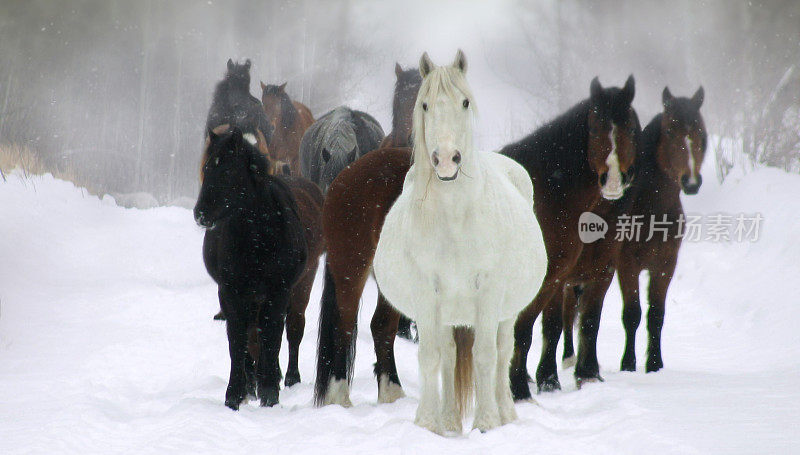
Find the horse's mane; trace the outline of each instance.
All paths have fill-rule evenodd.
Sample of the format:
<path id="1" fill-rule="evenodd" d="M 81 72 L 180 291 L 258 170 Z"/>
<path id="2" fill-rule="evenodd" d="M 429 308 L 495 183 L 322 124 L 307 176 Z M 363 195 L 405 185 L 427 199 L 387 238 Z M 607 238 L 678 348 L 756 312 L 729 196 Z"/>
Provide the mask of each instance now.
<path id="1" fill-rule="evenodd" d="M 348 152 L 357 146 L 357 140 L 352 117 L 352 113 L 350 109 L 345 107 L 338 107 L 333 110 L 324 116 L 320 124 L 319 139 L 323 148 L 327 150 L 332 154 L 341 151 Z"/>
<path id="2" fill-rule="evenodd" d="M 560 182 L 579 182 L 578 178 L 591 172 L 588 161 L 588 138 L 589 134 L 588 115 L 591 108 L 590 100 L 586 99 L 574 106 L 566 112 L 547 123 L 519 141 L 506 146 L 499 152 L 521 163 L 527 169 L 542 169 L 544 176 L 551 177 L 554 173 L 559 172 L 563 178 L 547 181 Z"/>
<path id="3" fill-rule="evenodd" d="M 477 106 L 470 88 L 462 71 L 452 66 L 434 67 L 422 81 L 416 101 L 413 114 L 412 133 L 413 143 L 412 164 L 417 160 L 416 155 L 420 155 L 423 162 L 427 158 L 428 152 L 424 135 L 424 125 L 422 104 L 424 99 L 436 100 L 441 92 L 455 102 L 461 102 L 459 91 L 470 100 L 470 111 L 474 117 L 477 113 Z M 430 166 L 414 166 L 419 173 L 424 169 L 429 173 L 434 172 Z M 472 134 L 468 134 L 467 147 L 472 152 Z"/>
<path id="4" fill-rule="evenodd" d="M 276 96 L 280 99 L 281 119 L 283 125 L 288 127 L 293 126 L 298 116 L 299 115 L 291 99 L 285 91 L 280 86 L 274 85 L 267 85 L 264 89 L 264 94 Z"/>
<path id="5" fill-rule="evenodd" d="M 374 117 L 362 111 L 352 110 L 352 116 L 358 149 L 359 157 L 375 149 L 377 149 L 384 137 L 384 132 L 380 125 Z"/>

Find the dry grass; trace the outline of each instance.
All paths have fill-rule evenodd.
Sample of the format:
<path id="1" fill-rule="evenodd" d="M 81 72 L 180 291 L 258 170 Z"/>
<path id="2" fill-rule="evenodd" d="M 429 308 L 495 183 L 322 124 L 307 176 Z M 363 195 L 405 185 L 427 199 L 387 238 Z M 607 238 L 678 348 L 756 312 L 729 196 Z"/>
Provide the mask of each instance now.
<path id="1" fill-rule="evenodd" d="M 91 185 L 77 177 L 77 173 L 71 168 L 63 169 L 58 169 L 54 166 L 48 166 L 38 153 L 37 151 L 18 144 L 0 144 L 0 179 L 5 180 L 10 172 L 16 170 L 22 171 L 26 177 L 31 176 L 36 176 L 50 173 L 56 178 L 74 183 L 75 185 L 86 189 L 89 193 L 99 195 Z"/>

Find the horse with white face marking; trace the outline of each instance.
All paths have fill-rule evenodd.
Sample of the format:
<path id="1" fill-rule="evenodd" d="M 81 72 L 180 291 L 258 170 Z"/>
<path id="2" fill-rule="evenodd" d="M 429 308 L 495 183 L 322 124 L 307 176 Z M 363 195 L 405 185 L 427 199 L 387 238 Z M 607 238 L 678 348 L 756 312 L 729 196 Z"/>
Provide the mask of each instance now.
<path id="1" fill-rule="evenodd" d="M 423 80 L 415 106 L 413 118 L 413 163 L 405 179 L 402 193 L 390 210 L 383 225 L 373 264 L 378 285 L 391 304 L 404 314 L 417 321 L 419 338 L 419 363 L 422 387 L 415 423 L 437 433 L 461 431 L 464 412 L 475 391 L 477 402 L 473 427 L 484 431 L 517 419 L 507 377 L 513 348 L 513 326 L 518 312 L 530 302 L 544 278 L 547 260 L 541 232 L 533 213 L 533 188 L 527 172 L 513 160 L 495 153 L 479 153 L 472 150 L 472 128 L 474 101 L 465 78 L 466 59 L 460 50 L 452 66 L 436 67 L 426 53 L 421 57 L 420 70 Z"/>

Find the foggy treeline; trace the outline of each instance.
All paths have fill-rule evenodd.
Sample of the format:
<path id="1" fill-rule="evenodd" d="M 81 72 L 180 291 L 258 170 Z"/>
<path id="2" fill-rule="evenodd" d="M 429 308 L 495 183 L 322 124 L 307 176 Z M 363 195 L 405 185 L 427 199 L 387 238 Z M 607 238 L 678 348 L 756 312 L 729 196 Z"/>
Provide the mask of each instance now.
<path id="1" fill-rule="evenodd" d="M 308 105 L 317 117 L 341 103 L 372 113 L 389 132 L 394 62 L 413 67 L 427 49 L 438 64 L 449 63 L 458 47 L 465 50 L 480 112 L 477 144 L 493 149 L 521 136 L 588 95 L 589 80 L 597 74 L 604 85 L 620 85 L 631 72 L 637 80 L 636 107 L 643 125 L 660 110 L 660 93 L 667 84 L 675 95 L 690 96 L 701 83 L 707 92 L 703 111 L 710 134 L 733 139 L 740 148 L 719 158 L 721 178 L 736 159 L 798 171 L 800 165 L 800 2 L 789 0 L 763 1 L 726 0 L 657 2 L 626 0 L 593 0 L 478 2 L 387 2 L 366 0 L 320 1 L 68 0 L 0 1 L 0 144 L 18 143 L 36 152 L 52 167 L 71 167 L 78 178 L 109 192 L 150 191 L 163 203 L 196 193 L 204 123 L 214 86 L 223 76 L 227 59 L 253 60 L 251 92 L 260 99 L 259 79 L 269 84 L 286 82 L 288 94 Z M 709 153 L 720 150 L 712 140 Z"/>

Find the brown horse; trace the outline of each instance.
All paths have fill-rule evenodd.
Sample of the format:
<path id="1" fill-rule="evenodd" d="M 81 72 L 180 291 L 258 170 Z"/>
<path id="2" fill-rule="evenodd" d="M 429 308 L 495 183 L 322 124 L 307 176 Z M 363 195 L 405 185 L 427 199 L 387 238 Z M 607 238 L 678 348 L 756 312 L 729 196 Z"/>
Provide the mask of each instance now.
<path id="1" fill-rule="evenodd" d="M 539 391 L 560 389 L 557 374 L 555 352 L 562 328 L 561 297 L 565 281 L 575 268 L 583 248 L 578 229 L 581 213 L 595 209 L 603 199 L 619 199 L 628 186 L 635 155 L 635 146 L 640 127 L 637 116 L 631 105 L 635 93 L 634 80 L 631 75 L 623 88 L 603 88 L 595 77 L 590 86 L 590 97 L 520 141 L 505 147 L 501 152 L 519 162 L 529 171 L 534 187 L 534 209 L 543 233 L 548 256 L 548 269 L 543 283 L 532 303 L 521 312 L 515 326 L 515 350 L 510 369 L 512 392 L 516 400 L 529 399 L 531 395 L 528 383 L 527 356 L 531 343 L 533 325 L 538 314 L 543 311 L 543 349 L 536 377 Z"/>
<path id="2" fill-rule="evenodd" d="M 299 347 L 303 337 L 305 325 L 305 311 L 308 303 L 320 256 L 325 251 L 325 242 L 322 232 L 322 215 L 323 197 L 318 187 L 310 181 L 301 177 L 286 175 L 286 164 L 272 159 L 263 134 L 257 130 L 256 138 L 256 146 L 269 163 L 269 174 L 280 178 L 289 188 L 296 202 L 300 221 L 304 228 L 308 254 L 306 265 L 298 281 L 292 288 L 286 322 L 287 338 L 289 346 L 289 362 L 284 383 L 288 387 L 300 382 L 298 363 Z M 257 334 L 252 327 L 249 331 L 249 348 L 252 358 L 258 358 Z M 229 124 L 217 126 L 213 131 L 217 135 L 226 133 L 229 129 Z M 207 159 L 209 141 L 207 137 L 203 160 L 203 164 Z M 225 315 L 221 311 L 213 318 L 217 320 L 225 320 Z"/>
<path id="3" fill-rule="evenodd" d="M 288 163 L 292 174 L 297 176 L 301 175 L 299 157 L 299 149 L 301 140 L 308 127 L 315 122 L 310 110 L 306 106 L 299 102 L 291 100 L 285 91 L 286 83 L 279 85 L 267 85 L 261 82 L 263 108 L 273 130 L 269 147 L 274 159 Z"/>
<path id="4" fill-rule="evenodd" d="M 623 311 L 622 318 L 626 333 L 626 344 L 620 367 L 622 371 L 636 371 L 635 336 L 641 317 L 639 294 L 639 276 L 642 270 L 649 270 L 648 304 L 648 348 L 645 368 L 647 372 L 657 371 L 664 366 L 661 355 L 661 338 L 667 290 L 673 276 L 684 230 L 684 214 L 680 198 L 681 189 L 687 195 L 697 194 L 702 181 L 700 170 L 706 149 L 707 137 L 702 117 L 699 111 L 705 95 L 701 86 L 692 98 L 675 98 L 666 87 L 662 96 L 664 111 L 653 119 L 643 130 L 637 158 L 637 175 L 635 184 L 625 197 L 623 213 L 613 215 L 625 214 L 628 220 L 639 219 L 645 227 L 639 235 L 630 229 L 632 224 L 626 225 L 628 235 L 618 241 L 613 241 L 617 254 L 614 258 L 623 298 Z M 611 282 L 613 268 L 610 273 L 591 281 L 586 285 L 579 302 L 565 300 L 565 357 L 568 344 L 571 352 L 571 328 L 577 302 L 580 306 L 580 341 L 575 376 L 579 379 L 598 372 L 596 353 L 596 337 L 604 296 Z M 576 295 L 567 291 L 566 295 Z"/>
<path id="5" fill-rule="evenodd" d="M 395 147 L 383 147 L 368 153 L 343 170 L 332 183 L 327 193 L 323 211 L 323 228 L 328 249 L 326 263 L 325 282 L 321 305 L 315 401 L 316 405 L 333 404 L 350 405 L 348 385 L 352 377 L 359 303 L 368 276 L 385 216 L 402 190 L 403 181 L 411 163 L 410 135 L 414 105 L 421 81 L 418 69 L 402 70 L 398 63 L 395 68 L 397 78 L 393 106 L 393 130 L 383 143 Z M 379 292 L 377 306 L 371 322 L 371 327 L 376 355 L 375 373 L 378 383 L 378 402 L 392 402 L 403 396 L 394 358 L 394 342 L 400 315 Z"/>

